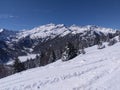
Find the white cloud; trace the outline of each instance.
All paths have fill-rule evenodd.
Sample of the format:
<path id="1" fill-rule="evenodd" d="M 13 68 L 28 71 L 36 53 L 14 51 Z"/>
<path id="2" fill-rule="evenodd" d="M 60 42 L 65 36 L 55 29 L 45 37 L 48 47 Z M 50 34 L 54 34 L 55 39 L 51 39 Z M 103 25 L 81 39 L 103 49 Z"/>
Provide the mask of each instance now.
<path id="1" fill-rule="evenodd" d="M 11 15 L 7 14 L 0 14 L 0 19 L 5 19 L 14 18 L 18 18 L 18 16 Z"/>

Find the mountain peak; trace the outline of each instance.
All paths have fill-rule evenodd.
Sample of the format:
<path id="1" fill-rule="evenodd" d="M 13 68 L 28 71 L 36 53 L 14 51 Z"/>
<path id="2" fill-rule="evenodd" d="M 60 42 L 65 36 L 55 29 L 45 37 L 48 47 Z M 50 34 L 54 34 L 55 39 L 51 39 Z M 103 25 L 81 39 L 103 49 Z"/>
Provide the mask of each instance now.
<path id="1" fill-rule="evenodd" d="M 0 31 L 0 33 L 4 31 L 6 29 L 1 28 Z"/>
<path id="2" fill-rule="evenodd" d="M 71 33 L 71 34 L 75 34 L 82 33 L 85 31 L 93 30 L 93 31 L 105 33 L 105 34 L 108 33 L 114 33 L 117 31 L 109 28 L 105 28 L 94 25 L 79 26 L 78 26 L 74 24 L 71 26 L 66 26 L 63 24 L 55 24 L 51 23 L 49 24 L 48 24 L 36 27 L 30 30 L 25 30 L 17 34 L 19 35 L 17 36 L 19 39 L 24 37 L 29 36 L 33 39 L 38 38 L 45 38 L 49 37 L 53 38 L 59 35 L 62 36 L 64 36 Z"/>

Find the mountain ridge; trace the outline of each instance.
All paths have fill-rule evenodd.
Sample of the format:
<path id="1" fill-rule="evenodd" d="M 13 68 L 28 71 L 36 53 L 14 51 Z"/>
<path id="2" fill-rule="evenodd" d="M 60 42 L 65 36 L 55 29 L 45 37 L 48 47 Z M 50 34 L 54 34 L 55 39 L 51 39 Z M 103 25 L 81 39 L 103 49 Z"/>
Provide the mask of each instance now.
<path id="1" fill-rule="evenodd" d="M 107 39 L 102 39 L 109 36 L 111 38 L 119 34 L 116 33 L 120 31 L 119 30 L 115 30 L 110 28 L 106 28 L 93 25 L 79 26 L 75 25 L 69 26 L 67 26 L 63 24 L 47 24 L 45 25 L 39 26 L 34 28 L 30 30 L 14 31 L 3 29 L 1 29 L 0 35 L 0 39 L 3 43 L 0 46 L 1 47 L 5 47 L 3 48 L 5 49 L 1 48 L 0 61 L 4 62 L 5 61 L 14 60 L 15 57 L 18 56 L 26 55 L 30 53 L 38 53 L 42 51 L 45 52 L 48 47 L 55 48 L 53 49 L 57 50 L 61 49 L 62 52 L 64 49 L 65 42 L 69 41 L 74 43 L 77 44 L 77 42 L 81 40 L 84 41 L 80 38 L 84 38 L 86 40 L 83 40 L 89 42 L 88 46 L 86 43 L 85 47 L 91 46 L 90 45 L 90 41 L 89 39 L 94 40 L 94 41 L 91 45 L 93 45 L 97 43 L 97 41 L 95 41 L 95 38 L 96 40 L 100 38 L 104 41 Z M 31 51 L 33 52 L 29 52 L 29 49 L 33 50 Z M 54 45 L 57 43 L 58 43 L 58 45 Z M 2 52 L 4 52 L 4 55 L 3 54 Z M 5 55 L 7 55 L 7 56 L 3 56 Z M 57 57 L 60 58 L 60 57 L 61 56 Z M 59 43 L 62 42 L 64 43 Z M 15 52 L 15 56 L 14 54 Z M 8 58 L 5 58 L 6 57 Z M 4 59 L 6 60 L 3 60 Z"/>
<path id="2" fill-rule="evenodd" d="M 30 30 L 24 30 L 21 34 L 20 32 L 20 36 L 18 33 L 19 36 L 17 37 L 22 36 L 20 38 L 30 35 L 32 37 L 30 38 L 39 37 L 41 36 L 41 38 L 45 38 L 45 36 L 47 37 L 48 36 L 52 36 L 52 34 L 58 36 L 56 35 L 63 34 L 60 36 L 62 36 L 66 35 L 70 33 L 75 34 L 83 32 L 89 30 L 100 31 L 104 33 L 115 33 L 116 30 L 110 28 L 106 28 L 93 25 L 80 26 L 74 25 L 75 26 L 71 25 L 73 26 L 67 26 L 63 24 L 48 24 L 44 25 L 41 26 L 37 27 L 36 27 Z M 43 33 L 44 35 L 42 35 Z"/>
<path id="3" fill-rule="evenodd" d="M 99 26 L 94 25 L 90 25 L 78 26 L 74 24 L 70 26 L 67 26 L 63 24 L 55 24 L 51 23 L 49 24 L 43 25 L 36 27 L 32 29 L 27 30 L 23 30 L 17 31 L 4 29 L 0 29 L 0 33 L 5 32 L 3 31 L 13 32 L 17 34 L 15 35 L 18 39 L 23 38 L 27 36 L 31 36 L 31 38 L 40 37 L 44 36 L 42 37 L 45 38 L 45 36 L 47 37 L 48 36 L 52 36 L 52 32 L 54 36 L 54 34 L 58 35 L 63 33 L 64 34 L 60 36 L 63 36 L 67 34 L 71 33 L 75 34 L 80 33 L 87 30 L 93 30 L 100 31 L 104 33 L 116 33 L 114 32 L 118 30 L 117 29 L 107 28 Z M 42 35 L 44 33 L 48 34 L 50 35 Z M 58 32 L 60 31 L 61 29 L 61 32 Z M 38 32 L 39 34 L 39 35 L 37 34 Z M 57 31 L 58 29 L 59 31 Z M 57 33 L 54 33 L 55 32 Z M 33 34 L 35 35 L 32 35 Z"/>

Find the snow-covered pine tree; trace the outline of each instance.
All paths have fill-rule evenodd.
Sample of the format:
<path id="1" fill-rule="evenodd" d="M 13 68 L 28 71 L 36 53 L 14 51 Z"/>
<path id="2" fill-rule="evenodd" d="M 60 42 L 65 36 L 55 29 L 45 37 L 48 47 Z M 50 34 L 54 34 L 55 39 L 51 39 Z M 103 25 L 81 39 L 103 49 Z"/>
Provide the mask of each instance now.
<path id="1" fill-rule="evenodd" d="M 62 56 L 62 61 L 66 61 L 72 59 L 77 56 L 77 51 L 72 43 L 68 42 L 67 41 L 67 46 L 65 47 L 65 51 Z"/>
<path id="2" fill-rule="evenodd" d="M 62 61 L 68 61 L 68 55 L 69 49 L 67 45 L 65 48 L 65 50 L 62 55 L 62 59 L 61 57 Z"/>
<path id="3" fill-rule="evenodd" d="M 39 67 L 40 65 L 40 56 L 38 55 L 36 55 L 36 57 L 34 61 L 35 61 L 34 64 L 35 62 L 35 67 Z"/>
<path id="4" fill-rule="evenodd" d="M 109 42 L 110 40 L 110 34 L 107 34 L 106 41 Z"/>
<path id="5" fill-rule="evenodd" d="M 50 63 L 55 62 L 56 58 L 56 56 L 54 50 L 52 50 L 50 54 L 49 60 L 48 63 Z"/>
<path id="6" fill-rule="evenodd" d="M 84 49 L 84 48 L 78 50 L 78 55 L 81 54 L 85 54 L 86 53 Z"/>
<path id="7" fill-rule="evenodd" d="M 117 41 L 114 37 L 113 39 L 110 39 L 109 43 L 108 41 L 108 46 L 111 46 L 115 44 L 116 42 L 117 44 Z"/>
<path id="8" fill-rule="evenodd" d="M 101 49 L 105 48 L 105 44 L 104 46 L 101 40 L 98 44 L 98 47 L 96 48 Z"/>
<path id="9" fill-rule="evenodd" d="M 29 64 L 29 59 L 27 58 L 26 62 L 24 62 L 25 69 L 30 69 Z"/>
<path id="10" fill-rule="evenodd" d="M 119 43 L 120 41 L 120 34 L 118 37 Z"/>
<path id="11" fill-rule="evenodd" d="M 48 55 L 47 54 L 49 53 L 45 52 L 41 52 L 40 57 L 40 66 L 44 66 L 44 65 L 48 64 Z"/>

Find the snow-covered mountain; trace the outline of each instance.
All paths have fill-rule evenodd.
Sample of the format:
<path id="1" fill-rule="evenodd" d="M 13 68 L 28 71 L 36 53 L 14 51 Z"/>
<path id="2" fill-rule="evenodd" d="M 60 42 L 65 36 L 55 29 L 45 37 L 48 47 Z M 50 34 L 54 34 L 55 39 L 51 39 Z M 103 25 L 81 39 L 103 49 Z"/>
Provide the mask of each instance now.
<path id="1" fill-rule="evenodd" d="M 93 25 L 79 26 L 74 25 L 70 26 L 67 26 L 63 24 L 54 24 L 50 23 L 52 24 L 41 25 L 43 26 L 36 27 L 30 30 L 22 30 L 18 32 L 19 31 L 13 31 L 4 29 L 0 29 L 0 40 L 9 40 L 13 39 L 13 41 L 15 40 L 17 41 L 22 38 L 28 37 L 28 35 L 31 39 L 46 38 L 52 38 L 52 39 L 58 36 L 62 37 L 69 34 L 77 34 L 82 33 L 86 31 L 90 31 L 91 30 L 97 33 L 100 33 L 101 32 L 105 34 L 110 33 L 114 33 L 118 30 L 115 30 L 110 28 L 106 28 Z"/>
<path id="2" fill-rule="evenodd" d="M 78 43 L 76 43 L 81 37 L 83 38 L 84 36 L 85 40 L 90 41 L 89 39 L 98 40 L 96 39 L 100 38 L 104 41 L 106 41 L 102 39 L 108 36 L 107 35 L 111 36 L 109 37 L 111 38 L 117 35 L 118 30 L 114 30 L 109 28 L 105 28 L 93 25 L 79 26 L 74 25 L 70 26 L 67 26 L 63 24 L 47 24 L 45 25 L 41 25 L 43 26 L 36 27 L 30 30 L 24 30 L 17 32 L 19 31 L 12 31 L 4 29 L 0 29 L 0 43 L 1 41 L 0 50 L 0 63 L 5 63 L 10 60 L 12 60 L 17 56 L 26 55 L 30 53 L 34 53 L 38 54 L 38 52 L 44 51 L 45 53 L 46 48 L 50 47 L 50 46 L 55 49 L 54 50 L 58 51 L 58 49 L 61 49 L 62 52 L 65 45 L 65 42 L 68 41 L 72 42 L 76 44 Z M 85 46 L 86 47 L 96 44 L 96 42 L 93 43 Z M 60 55 L 57 57 L 60 58 Z"/>
<path id="3" fill-rule="evenodd" d="M 41 38 L 45 38 L 50 37 L 48 38 L 53 38 L 57 36 L 63 37 L 64 36 L 70 34 L 75 34 L 82 33 L 86 31 L 90 31 L 90 30 L 94 31 L 98 33 L 101 32 L 105 34 L 110 33 L 114 33 L 117 31 L 110 28 L 105 28 L 93 25 L 79 26 L 74 25 L 70 26 L 66 26 L 63 24 L 56 24 L 58 25 L 54 24 L 47 24 L 45 25 L 44 25 L 34 28 L 30 30 L 25 30 L 17 34 L 17 38 L 19 39 L 24 38 L 28 36 L 32 39 Z"/>
<path id="4" fill-rule="evenodd" d="M 0 29 L 0 40 L 5 41 L 11 41 L 11 39 L 15 37 L 17 32 L 19 31 L 15 31 L 4 29 Z"/>
<path id="5" fill-rule="evenodd" d="M 83 55 L 81 54 L 75 58 L 69 61 L 63 62 L 62 63 L 61 59 L 56 61 L 56 62 L 43 67 L 40 67 L 36 68 L 21 72 L 11 76 L 5 77 L 7 78 L 0 79 L 0 90 L 120 90 L 120 46 L 120 42 L 119 42 L 112 46 L 108 46 L 107 44 L 109 43 L 104 43 L 104 44 L 106 48 L 102 49 L 97 49 L 97 47 L 96 45 L 85 49 L 86 53 L 86 54 Z"/>

